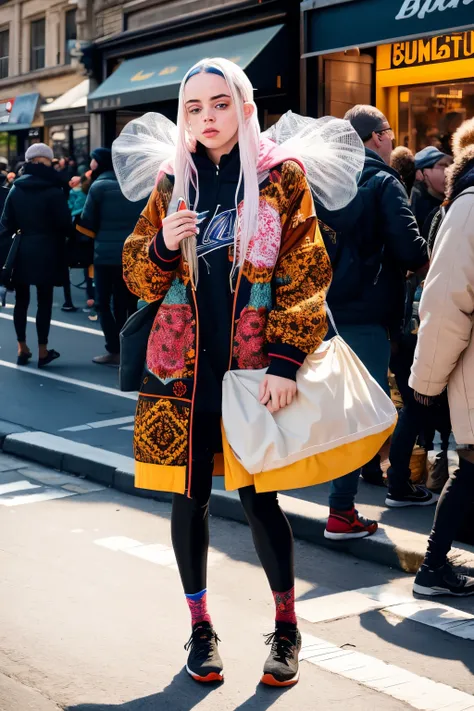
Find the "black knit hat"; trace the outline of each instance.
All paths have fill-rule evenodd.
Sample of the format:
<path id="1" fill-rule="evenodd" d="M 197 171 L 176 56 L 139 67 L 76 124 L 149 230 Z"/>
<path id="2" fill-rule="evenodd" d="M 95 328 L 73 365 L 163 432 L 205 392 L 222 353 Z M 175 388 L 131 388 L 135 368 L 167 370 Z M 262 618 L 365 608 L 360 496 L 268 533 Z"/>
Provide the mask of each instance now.
<path id="1" fill-rule="evenodd" d="M 91 158 L 95 159 L 99 165 L 102 172 L 110 170 L 113 170 L 112 158 L 112 154 L 110 148 L 100 147 L 95 149 L 91 153 Z"/>

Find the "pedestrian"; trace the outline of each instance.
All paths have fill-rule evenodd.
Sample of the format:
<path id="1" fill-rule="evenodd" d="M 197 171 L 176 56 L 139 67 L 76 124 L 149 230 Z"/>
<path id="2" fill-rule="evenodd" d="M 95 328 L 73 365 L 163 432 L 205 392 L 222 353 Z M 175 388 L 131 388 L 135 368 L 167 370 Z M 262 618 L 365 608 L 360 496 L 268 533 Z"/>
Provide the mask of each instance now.
<path id="1" fill-rule="evenodd" d="M 360 358 L 374 379 L 389 395 L 388 372 L 391 351 L 390 334 L 398 334 L 403 316 L 405 279 L 407 270 L 417 271 L 427 262 L 426 246 L 420 235 L 408 202 L 408 197 L 399 175 L 390 165 L 394 134 L 385 116 L 376 107 L 358 104 L 345 115 L 365 144 L 366 161 L 359 182 L 358 194 L 348 207 L 337 213 L 331 213 L 319 206 L 317 210 L 334 270 L 333 280 L 328 295 L 328 302 L 341 335 Z M 361 538 L 374 534 L 378 526 L 376 521 L 367 520 L 356 511 L 355 502 L 360 474 L 371 484 L 384 485 L 379 456 L 363 468 L 332 482 L 329 499 L 330 513 L 324 537 L 334 540 Z"/>
<path id="2" fill-rule="evenodd" d="M 177 146 L 174 162 L 158 178 L 157 186 L 124 249 L 124 277 L 129 287 L 141 300 L 162 301 L 148 342 L 147 371 L 140 395 L 135 426 L 136 486 L 173 492 L 171 524 L 172 541 L 193 625 L 186 670 L 196 681 L 221 681 L 224 673 L 216 635 L 207 606 L 207 556 L 209 540 L 208 524 L 214 455 L 222 450 L 220 423 L 223 374 L 230 368 L 269 368 L 261 389 L 261 402 L 274 413 L 292 402 L 296 392 L 295 375 L 305 357 L 319 346 L 326 333 L 324 302 L 332 271 L 317 226 L 310 189 L 301 167 L 272 142 L 261 140 L 253 88 L 240 67 L 223 58 L 199 61 L 185 76 L 180 89 Z M 253 478 L 243 470 L 238 481 L 234 481 L 251 528 L 256 549 L 272 589 L 276 607 L 275 631 L 266 640 L 271 647 L 261 681 L 272 686 L 289 686 L 299 681 L 298 653 L 302 644 L 295 614 L 293 539 L 291 529 L 268 479 L 266 493 L 257 493 Z M 186 209 L 175 211 L 181 196 Z"/>
<path id="3" fill-rule="evenodd" d="M 415 161 L 414 155 L 410 149 L 404 146 L 398 146 L 392 151 L 390 164 L 399 174 L 403 184 L 407 192 L 408 196 L 410 196 L 414 185 L 416 176 Z"/>
<path id="4" fill-rule="evenodd" d="M 19 249 L 14 268 L 14 283 L 15 295 L 14 322 L 18 343 L 18 365 L 27 365 L 32 355 L 26 341 L 27 316 L 30 299 L 30 286 L 36 286 L 37 296 L 36 324 L 39 354 L 38 367 L 43 367 L 59 357 L 60 353 L 47 347 L 51 320 L 54 286 L 62 286 L 64 279 L 66 238 L 71 228 L 70 217 L 62 181 L 52 166 L 53 153 L 50 147 L 41 143 L 36 143 L 28 148 L 23 173 L 15 182 L 8 195 L 1 220 L 2 224 L 2 239 L 10 239 L 14 233 L 21 233 Z"/>
<path id="5" fill-rule="evenodd" d="M 70 210 L 73 223 L 80 217 L 84 208 L 91 182 L 90 175 L 83 174 L 82 176 L 74 176 L 69 183 L 71 190 L 68 200 L 68 205 Z M 95 293 L 93 279 L 89 274 L 90 266 L 84 268 L 84 280 L 86 288 L 87 301 L 85 310 L 89 312 L 93 308 L 95 301 Z"/>
<path id="6" fill-rule="evenodd" d="M 452 163 L 452 157 L 433 146 L 429 146 L 418 152 L 415 156 L 416 182 L 411 197 L 411 206 L 419 227 L 420 232 L 427 241 L 432 218 L 443 202 L 445 195 L 445 171 Z"/>
<path id="7" fill-rule="evenodd" d="M 465 596 L 474 594 L 474 579 L 452 569 L 446 559 L 457 532 L 474 500 L 474 423 L 473 419 L 474 387 L 474 341 L 473 337 L 474 304 L 474 118 L 462 124 L 453 137 L 454 164 L 448 171 L 446 215 L 442 221 L 435 241 L 430 268 L 426 281 L 420 307 L 421 322 L 410 384 L 415 391 L 415 398 L 427 408 L 431 408 L 447 387 L 452 423 L 459 454 L 459 468 L 450 478 L 444 488 L 439 500 L 424 562 L 415 578 L 414 593 L 428 596 L 447 594 Z"/>
<path id="8" fill-rule="evenodd" d="M 128 291 L 122 275 L 122 251 L 125 240 L 132 232 L 145 201 L 134 203 L 128 200 L 122 193 L 112 165 L 111 151 L 107 148 L 97 148 L 91 152 L 91 183 L 82 214 L 76 226 L 81 233 L 94 239 L 94 276 L 96 299 L 101 327 L 104 333 L 106 354 L 94 357 L 92 362 L 103 365 L 120 365 L 120 349 L 119 334 L 128 317 L 136 310 L 137 299 Z"/>

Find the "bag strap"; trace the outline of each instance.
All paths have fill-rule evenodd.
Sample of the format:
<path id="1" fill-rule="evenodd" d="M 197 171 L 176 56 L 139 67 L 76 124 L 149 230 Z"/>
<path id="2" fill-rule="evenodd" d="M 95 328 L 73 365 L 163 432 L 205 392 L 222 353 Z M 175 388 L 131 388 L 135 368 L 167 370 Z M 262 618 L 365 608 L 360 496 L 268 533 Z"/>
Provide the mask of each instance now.
<path id="1" fill-rule="evenodd" d="M 325 301 L 325 305 L 327 317 L 336 335 L 340 337 L 334 318 L 330 309 L 328 305 L 327 301 Z"/>

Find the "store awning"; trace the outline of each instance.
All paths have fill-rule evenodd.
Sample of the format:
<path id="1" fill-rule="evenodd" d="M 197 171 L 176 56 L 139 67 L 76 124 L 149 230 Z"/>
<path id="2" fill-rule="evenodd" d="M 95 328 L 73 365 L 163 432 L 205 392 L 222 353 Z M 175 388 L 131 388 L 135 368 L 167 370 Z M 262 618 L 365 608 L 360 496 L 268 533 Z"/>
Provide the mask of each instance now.
<path id="1" fill-rule="evenodd" d="M 87 103 L 87 98 L 89 93 L 90 81 L 89 79 L 85 79 L 76 86 L 72 88 L 56 99 L 49 104 L 44 105 L 41 109 L 41 112 L 46 114 L 54 111 L 86 107 Z"/>
<path id="2" fill-rule="evenodd" d="M 354 47 L 364 47 L 448 32 L 460 31 L 474 27 L 474 7 L 473 0 L 450 0 L 450 2 L 435 2 L 431 0 L 305 0 L 301 5 L 304 22 L 304 57 L 345 50 Z"/>
<path id="3" fill-rule="evenodd" d="M 18 96 L 15 98 L 12 109 L 7 122 L 0 124 L 0 132 L 7 131 L 9 132 L 23 130 L 31 128 L 35 115 L 39 98 L 39 93 L 31 93 Z"/>
<path id="4" fill-rule="evenodd" d="M 64 123 L 71 121 L 84 120 L 86 114 L 87 100 L 90 88 L 90 80 L 86 79 L 81 82 L 50 103 L 42 106 L 41 109 L 44 119 L 45 125 L 53 125 L 57 123 Z"/>
<path id="5" fill-rule="evenodd" d="M 268 68 L 255 61 L 277 36 L 282 29 L 283 25 L 276 26 L 229 37 L 204 42 L 124 61 L 111 76 L 106 79 L 88 98 L 88 110 L 94 112 L 174 99 L 178 98 L 179 85 L 188 69 L 201 59 L 208 57 L 223 57 L 233 61 L 246 70 L 254 64 L 259 66 L 257 71 L 263 82 L 268 81 L 272 74 Z"/>

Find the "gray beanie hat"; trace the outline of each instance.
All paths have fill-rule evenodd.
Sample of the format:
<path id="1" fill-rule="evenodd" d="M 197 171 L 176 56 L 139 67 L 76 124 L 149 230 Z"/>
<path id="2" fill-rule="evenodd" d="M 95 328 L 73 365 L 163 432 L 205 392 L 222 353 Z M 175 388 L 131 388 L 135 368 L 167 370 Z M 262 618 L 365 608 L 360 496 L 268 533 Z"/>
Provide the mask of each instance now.
<path id="1" fill-rule="evenodd" d="M 33 143 L 27 150 L 25 154 L 26 161 L 30 161 L 36 158 L 42 157 L 50 160 L 51 162 L 54 158 L 54 154 L 51 148 L 47 145 L 43 143 Z"/>

